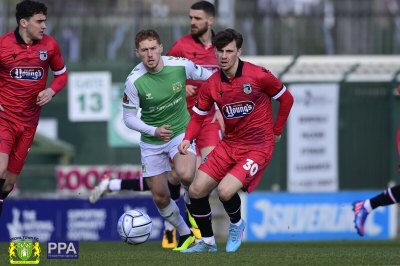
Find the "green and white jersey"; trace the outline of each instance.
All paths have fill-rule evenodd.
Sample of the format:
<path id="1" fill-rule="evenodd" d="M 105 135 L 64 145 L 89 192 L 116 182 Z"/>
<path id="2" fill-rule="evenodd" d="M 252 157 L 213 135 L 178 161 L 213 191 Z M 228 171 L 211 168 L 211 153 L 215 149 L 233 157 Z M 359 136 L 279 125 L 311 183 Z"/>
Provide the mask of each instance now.
<path id="1" fill-rule="evenodd" d="M 185 88 L 187 79 L 200 80 L 206 80 L 213 74 L 208 70 L 196 65 L 188 59 L 168 56 L 162 56 L 161 59 L 164 63 L 162 70 L 156 73 L 148 72 L 143 63 L 138 64 L 131 72 L 127 78 L 125 85 L 125 94 L 123 102 L 123 108 L 129 108 L 139 110 L 141 107 L 141 119 L 145 124 L 156 127 L 166 124 L 171 125 L 172 134 L 171 139 L 185 132 L 190 116 L 187 110 L 186 97 L 186 90 Z M 146 143 L 155 144 L 164 144 L 165 142 L 159 138 L 142 133 L 141 140 Z"/>

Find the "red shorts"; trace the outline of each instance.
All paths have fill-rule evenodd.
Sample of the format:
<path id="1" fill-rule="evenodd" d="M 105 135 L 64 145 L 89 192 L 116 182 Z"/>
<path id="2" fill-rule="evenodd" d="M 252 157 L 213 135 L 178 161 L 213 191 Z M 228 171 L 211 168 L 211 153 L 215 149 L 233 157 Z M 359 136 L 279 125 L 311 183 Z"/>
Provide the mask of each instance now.
<path id="1" fill-rule="evenodd" d="M 200 150 L 204 148 L 212 146 L 215 147 L 220 141 L 222 137 L 221 134 L 220 126 L 218 121 L 211 123 L 212 120 L 214 115 L 212 117 L 208 116 L 203 123 L 200 133 L 196 139 L 196 152 L 199 157 L 200 155 Z"/>
<path id="2" fill-rule="evenodd" d="M 242 191 L 252 192 L 258 185 L 266 168 L 271 160 L 272 159 L 273 149 L 268 151 L 254 150 L 244 147 L 235 147 L 229 146 L 222 140 L 217 147 L 208 155 L 208 159 L 198 168 L 213 178 L 218 183 L 229 173 L 235 176 L 243 185 Z"/>
<path id="3" fill-rule="evenodd" d="M 0 118 L 0 152 L 5 153 L 9 155 L 9 160 L 7 170 L 12 173 L 19 175 L 22 169 L 29 150 L 32 144 L 36 130 L 36 127 L 29 127 L 21 125 L 17 125 L 5 119 Z"/>

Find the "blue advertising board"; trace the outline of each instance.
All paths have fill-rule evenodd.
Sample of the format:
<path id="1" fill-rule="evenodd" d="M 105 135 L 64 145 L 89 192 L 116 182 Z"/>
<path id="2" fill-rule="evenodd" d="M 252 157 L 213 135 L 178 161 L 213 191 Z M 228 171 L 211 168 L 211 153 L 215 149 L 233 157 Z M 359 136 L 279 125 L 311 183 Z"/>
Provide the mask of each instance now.
<path id="1" fill-rule="evenodd" d="M 3 214 L 0 220 L 0 241 L 9 242 L 11 237 L 28 236 L 37 237 L 40 242 L 57 241 L 119 241 L 120 239 L 117 233 L 117 223 L 120 216 L 126 211 L 132 209 L 144 210 L 152 219 L 153 225 L 152 233 L 148 240 L 159 240 L 162 238 L 163 224 L 164 219 L 160 216 L 151 196 L 146 196 L 115 198 L 106 198 L 99 201 L 95 204 L 91 204 L 87 199 L 7 199 L 4 205 Z"/>
<path id="2" fill-rule="evenodd" d="M 311 241 L 316 240 L 320 241 L 331 240 L 377 240 L 390 239 L 396 237 L 397 225 L 397 205 L 378 208 L 369 214 L 366 223 L 366 234 L 363 238 L 356 234 L 353 221 L 354 217 L 351 204 L 355 200 L 366 199 L 381 193 L 381 191 L 355 192 L 321 193 L 252 193 L 246 196 L 247 228 L 246 237 L 247 241 Z"/>

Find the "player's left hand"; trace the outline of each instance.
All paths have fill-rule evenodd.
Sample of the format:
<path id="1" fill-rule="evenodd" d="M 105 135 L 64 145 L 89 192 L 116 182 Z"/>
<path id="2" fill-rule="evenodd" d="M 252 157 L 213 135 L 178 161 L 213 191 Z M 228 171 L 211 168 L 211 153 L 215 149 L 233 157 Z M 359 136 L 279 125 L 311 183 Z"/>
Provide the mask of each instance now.
<path id="1" fill-rule="evenodd" d="M 222 134 L 224 134 L 225 128 L 225 126 L 223 118 L 221 113 L 219 109 L 216 109 L 214 116 L 211 122 L 211 123 L 215 123 L 213 122 L 218 121 L 218 123 L 219 123 Z"/>
<path id="2" fill-rule="evenodd" d="M 190 146 L 190 142 L 187 140 L 183 140 L 179 146 L 178 145 L 178 149 L 180 153 L 181 154 L 186 155 L 188 152 L 187 151 Z"/>
<path id="3" fill-rule="evenodd" d="M 42 106 L 46 104 L 51 101 L 55 93 L 51 88 L 48 88 L 40 92 L 39 93 L 37 97 L 37 105 Z"/>
<path id="4" fill-rule="evenodd" d="M 281 140 L 281 135 L 274 135 L 274 142 L 277 143 Z"/>

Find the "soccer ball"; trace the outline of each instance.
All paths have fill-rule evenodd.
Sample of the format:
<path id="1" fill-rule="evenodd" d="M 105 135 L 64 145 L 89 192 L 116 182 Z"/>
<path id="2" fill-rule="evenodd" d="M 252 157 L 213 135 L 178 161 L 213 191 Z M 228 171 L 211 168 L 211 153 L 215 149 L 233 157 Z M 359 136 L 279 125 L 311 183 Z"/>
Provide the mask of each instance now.
<path id="1" fill-rule="evenodd" d="M 137 210 L 129 210 L 120 217 L 118 221 L 117 230 L 119 235 L 123 241 L 129 244 L 136 245 L 143 243 L 147 241 L 150 235 L 152 228 L 152 222 L 149 216 L 145 213 L 141 211 Z"/>

